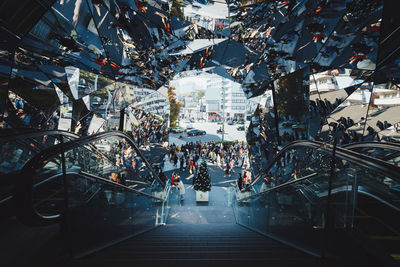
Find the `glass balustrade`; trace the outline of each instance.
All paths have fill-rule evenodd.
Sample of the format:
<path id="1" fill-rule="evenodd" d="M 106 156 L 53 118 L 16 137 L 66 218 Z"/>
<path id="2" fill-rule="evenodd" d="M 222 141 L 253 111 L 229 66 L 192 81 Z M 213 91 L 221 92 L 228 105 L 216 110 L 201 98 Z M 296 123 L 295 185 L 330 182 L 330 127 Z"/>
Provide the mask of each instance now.
<path id="1" fill-rule="evenodd" d="M 66 222 L 69 241 L 74 256 L 78 256 L 151 229 L 165 223 L 171 205 L 177 205 L 179 201 L 179 193 L 172 188 L 169 181 L 164 185 L 158 178 L 146 160 L 134 146 L 123 134 L 103 134 L 103 138 L 89 137 L 83 140 L 72 141 L 63 145 L 56 146 L 53 155 L 45 155 L 34 165 L 35 172 L 34 183 L 31 196 L 34 212 L 43 219 L 59 218 Z M 65 158 L 65 178 L 63 174 L 62 153 Z M 68 186 L 64 186 L 66 181 Z"/>
<path id="2" fill-rule="evenodd" d="M 242 197 L 236 193 L 236 197 L 232 202 L 236 217 L 238 223 L 259 232 L 319 256 L 346 255 L 353 249 L 348 246 L 355 243 L 348 236 L 356 233 L 364 233 L 366 237 L 373 237 L 380 239 L 398 240 L 400 236 L 400 196 L 398 192 L 400 178 L 396 173 L 386 171 L 381 167 L 371 167 L 364 163 L 362 157 L 358 160 L 352 153 L 341 150 L 336 153 L 334 168 L 332 170 L 332 147 L 314 146 L 298 144 L 289 147 L 279 154 L 268 170 L 261 174 L 253 183 L 254 188 L 248 196 Z M 369 229 L 372 224 L 374 230 Z M 346 153 L 352 154 L 350 158 Z"/>

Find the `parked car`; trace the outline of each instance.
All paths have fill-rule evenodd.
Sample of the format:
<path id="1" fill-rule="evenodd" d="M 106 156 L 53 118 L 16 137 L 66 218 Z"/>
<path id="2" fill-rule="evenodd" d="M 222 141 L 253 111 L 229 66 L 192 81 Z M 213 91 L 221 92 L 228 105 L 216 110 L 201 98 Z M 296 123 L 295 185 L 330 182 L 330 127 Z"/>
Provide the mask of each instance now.
<path id="1" fill-rule="evenodd" d="M 244 131 L 245 129 L 244 125 L 241 125 L 237 127 L 237 130 L 240 131 Z"/>
<path id="2" fill-rule="evenodd" d="M 189 136 L 193 136 L 206 135 L 206 131 L 197 129 L 194 129 L 187 131 L 187 135 Z"/>
<path id="3" fill-rule="evenodd" d="M 228 125 L 233 125 L 234 124 L 233 120 L 228 120 Z"/>

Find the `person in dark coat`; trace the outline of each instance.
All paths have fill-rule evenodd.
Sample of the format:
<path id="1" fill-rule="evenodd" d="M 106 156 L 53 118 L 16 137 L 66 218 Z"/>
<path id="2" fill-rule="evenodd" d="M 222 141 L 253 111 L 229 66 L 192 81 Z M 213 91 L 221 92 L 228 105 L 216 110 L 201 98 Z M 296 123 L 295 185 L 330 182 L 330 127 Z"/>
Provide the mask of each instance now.
<path id="1" fill-rule="evenodd" d="M 243 180 L 242 175 L 239 171 L 238 177 L 237 184 L 240 191 L 242 191 L 243 187 Z"/>

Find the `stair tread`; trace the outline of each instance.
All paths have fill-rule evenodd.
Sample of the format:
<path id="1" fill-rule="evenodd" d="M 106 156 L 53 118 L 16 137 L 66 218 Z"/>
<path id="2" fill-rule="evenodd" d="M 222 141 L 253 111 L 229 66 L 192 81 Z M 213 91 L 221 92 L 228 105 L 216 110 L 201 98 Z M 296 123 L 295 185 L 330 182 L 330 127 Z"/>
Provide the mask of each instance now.
<path id="1" fill-rule="evenodd" d="M 146 262 L 146 266 L 150 262 L 164 261 L 173 262 L 184 262 L 201 260 L 204 264 L 208 261 L 212 262 L 216 261 L 220 262 L 227 261 L 236 263 L 240 261 L 247 262 L 251 259 L 251 261 L 260 262 L 272 262 L 277 263 L 283 259 L 288 262 L 310 262 L 315 261 L 315 258 L 285 245 L 277 241 L 256 233 L 236 224 L 222 224 L 194 225 L 176 224 L 160 227 L 136 237 L 126 240 L 111 247 L 102 250 L 81 259 L 84 267 L 84 262 L 92 264 L 99 261 L 103 262 L 107 262 L 112 265 L 115 263 L 125 263 Z M 287 266 L 282 264 L 278 266 Z"/>

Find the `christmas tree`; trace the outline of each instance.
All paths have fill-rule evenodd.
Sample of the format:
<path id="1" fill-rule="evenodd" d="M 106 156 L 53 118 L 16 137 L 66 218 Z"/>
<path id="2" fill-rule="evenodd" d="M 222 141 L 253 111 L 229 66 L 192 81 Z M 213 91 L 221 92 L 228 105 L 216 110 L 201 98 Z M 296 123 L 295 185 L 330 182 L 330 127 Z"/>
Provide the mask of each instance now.
<path id="1" fill-rule="evenodd" d="M 195 178 L 194 189 L 197 191 L 204 191 L 202 192 L 210 191 L 211 189 L 211 185 L 210 176 L 208 172 L 208 169 L 206 161 L 203 159 L 200 165 L 196 179 Z"/>

